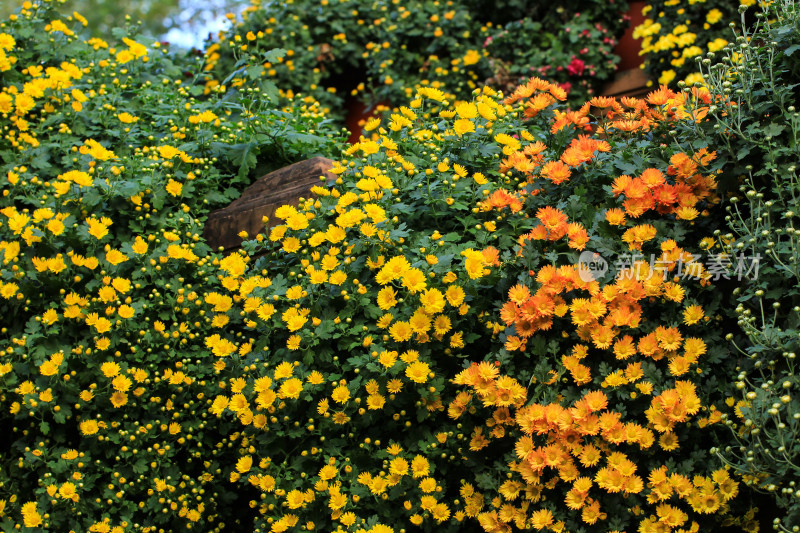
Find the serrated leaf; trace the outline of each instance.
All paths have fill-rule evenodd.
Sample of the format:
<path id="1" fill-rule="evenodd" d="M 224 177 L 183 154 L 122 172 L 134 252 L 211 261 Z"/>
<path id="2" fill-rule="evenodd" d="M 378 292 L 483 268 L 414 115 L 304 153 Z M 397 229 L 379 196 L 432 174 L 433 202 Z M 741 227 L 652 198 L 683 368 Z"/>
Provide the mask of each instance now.
<path id="1" fill-rule="evenodd" d="M 259 65 L 253 65 L 246 68 L 247 77 L 252 80 L 260 78 L 264 70 L 263 66 Z"/>
<path id="2" fill-rule="evenodd" d="M 261 95 L 263 99 L 270 100 L 275 100 L 280 96 L 278 87 L 275 83 L 267 78 L 262 78 L 260 85 Z"/>
<path id="3" fill-rule="evenodd" d="M 614 166 L 618 169 L 624 174 L 632 175 L 636 174 L 637 169 L 636 165 L 623 161 L 614 161 Z"/>
<path id="4" fill-rule="evenodd" d="M 116 185 L 116 188 L 119 195 L 125 197 L 129 197 L 133 196 L 139 192 L 140 188 L 139 184 L 135 182 L 131 181 L 124 181 Z"/>
<path id="5" fill-rule="evenodd" d="M 264 53 L 264 61 L 272 63 L 276 62 L 287 54 L 287 50 L 280 48 L 274 48 Z"/>
<path id="6" fill-rule="evenodd" d="M 736 156 L 738 160 L 741 160 L 745 158 L 750 152 L 750 147 L 748 146 L 744 146 L 737 152 Z"/>
<path id="7" fill-rule="evenodd" d="M 260 150 L 256 143 L 250 142 L 248 143 L 241 143 L 230 146 L 227 155 L 233 164 L 239 166 L 238 178 L 242 178 L 246 177 L 250 170 L 256 167 L 257 161 L 257 156 Z"/>
<path id="8" fill-rule="evenodd" d="M 545 340 L 543 336 L 534 336 L 530 341 L 528 345 L 531 353 L 537 356 L 542 356 L 546 355 L 545 350 L 546 345 Z"/>
<path id="9" fill-rule="evenodd" d="M 117 27 L 112 29 L 111 28 L 111 33 L 116 39 L 121 40 L 126 37 L 128 36 L 128 31 L 122 28 Z"/>
<path id="10" fill-rule="evenodd" d="M 306 143 L 311 144 L 317 144 L 325 141 L 325 139 L 321 137 L 315 135 L 295 132 L 290 132 L 286 134 L 283 137 L 291 141 L 297 141 Z"/>
<path id="11" fill-rule="evenodd" d="M 91 208 L 96 206 L 100 203 L 101 199 L 100 192 L 96 189 L 93 188 L 88 191 L 82 196 L 82 203 L 87 207 Z"/>
<path id="12" fill-rule="evenodd" d="M 205 198 L 208 200 L 210 204 L 217 204 L 224 203 L 230 199 L 218 191 L 210 191 L 206 193 Z"/>
<path id="13" fill-rule="evenodd" d="M 272 283 L 270 287 L 274 294 L 281 295 L 285 294 L 288 284 L 287 280 L 280 274 L 272 278 Z"/>
<path id="14" fill-rule="evenodd" d="M 764 135 L 769 138 L 776 137 L 781 134 L 781 133 L 785 128 L 785 126 L 780 124 L 772 123 L 763 129 Z"/>
<path id="15" fill-rule="evenodd" d="M 152 204 L 155 209 L 159 210 L 163 207 L 165 199 L 165 194 L 158 192 L 154 192 L 152 199 Z"/>

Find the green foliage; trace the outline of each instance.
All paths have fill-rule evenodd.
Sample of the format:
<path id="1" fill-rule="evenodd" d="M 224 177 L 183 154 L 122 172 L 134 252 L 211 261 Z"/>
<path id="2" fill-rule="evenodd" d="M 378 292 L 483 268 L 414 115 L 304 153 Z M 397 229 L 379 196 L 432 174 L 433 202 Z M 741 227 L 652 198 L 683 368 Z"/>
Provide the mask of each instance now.
<path id="1" fill-rule="evenodd" d="M 617 36 L 596 20 L 591 11 L 578 13 L 567 21 L 549 18 L 541 19 L 530 17 L 507 23 L 500 32 L 496 32 L 487 39 L 485 47 L 494 66 L 495 74 L 489 83 L 509 92 L 532 76 L 536 76 L 554 81 L 569 90 L 570 102 L 581 103 L 591 98 L 603 82 L 610 81 L 619 59 L 613 52 Z"/>
<path id="2" fill-rule="evenodd" d="M 595 98 L 568 112 L 563 88 L 534 77 L 505 98 L 492 88 L 471 89 L 492 55 L 468 39 L 488 35 L 489 23 L 456 5 L 364 6 L 345 0 L 327 10 L 301 2 L 261 7 L 209 54 L 210 65 L 193 56 L 170 56 L 159 44 L 119 29 L 116 44 L 80 39 L 48 3 L 30 5 L 1 26 L 0 253 L 0 431 L 0 524 L 4 530 L 113 532 L 302 530 L 366 532 L 536 529 L 558 531 L 704 531 L 726 524 L 757 531 L 750 489 L 774 492 L 787 513 L 778 526 L 790 531 L 796 516 L 796 378 L 798 274 L 796 140 L 797 14 L 788 2 L 709 70 L 710 90 L 691 87 L 677 94 L 663 87 L 643 100 Z M 346 150 L 309 196 L 277 210 L 270 229 L 227 257 L 214 253 L 199 235 L 209 209 L 227 204 L 256 175 L 313 154 L 337 155 L 337 138 L 313 97 L 290 97 L 288 87 L 336 101 L 333 86 L 352 69 L 363 71 L 374 98 L 409 98 L 389 116 L 366 124 L 364 137 Z M 717 254 L 761 253 L 760 274 L 736 286 L 718 278 L 730 272 L 702 260 Z M 516 30 L 497 38 L 515 44 L 535 25 L 504 21 Z M 448 86 L 457 69 L 474 73 Z"/>
<path id="3" fill-rule="evenodd" d="M 92 36 L 101 37 L 109 35 L 112 29 L 132 24 L 140 24 L 139 32 L 147 36 L 156 38 L 164 35 L 170 29 L 180 27 L 185 31 L 200 31 L 205 20 L 223 17 L 228 11 L 236 11 L 244 6 L 243 0 L 227 0 L 196 2 L 180 0 L 58 0 L 56 10 L 64 17 L 69 17 L 76 13 L 80 14 L 80 20 L 84 26 L 84 31 L 91 32 Z M 21 2 L 8 1 L 0 4 L 0 20 L 6 20 L 17 10 Z"/>
<path id="4" fill-rule="evenodd" d="M 242 512 L 216 471 L 225 462 L 208 454 L 232 436 L 230 424 L 209 424 L 203 412 L 209 381 L 214 377 L 213 361 L 194 331 L 207 321 L 197 299 L 219 286 L 218 278 L 206 276 L 212 252 L 200 237 L 207 212 L 230 202 L 260 172 L 320 153 L 332 156 L 336 138 L 314 104 L 234 91 L 208 93 L 194 84 L 202 69 L 202 57 L 171 56 L 155 42 L 125 31 L 115 32 L 119 43 L 80 39 L 75 21 L 59 17 L 49 2 L 27 6 L 13 19 L 0 24 L 1 187 L 0 268 L 3 355 L 0 360 L 1 431 L 0 520 L 2 530 L 46 528 L 57 531 L 175 530 L 191 523 L 206 531 L 240 520 Z"/>
<path id="5" fill-rule="evenodd" d="M 800 509 L 796 487 L 800 454 L 800 401 L 796 396 L 800 381 L 794 356 L 800 349 L 800 242 L 796 228 L 797 207 L 800 203 L 800 185 L 797 168 L 800 133 L 800 114 L 796 111 L 798 76 L 796 51 L 800 45 L 797 30 L 800 23 L 800 12 L 795 2 L 785 2 L 755 10 L 756 25 L 738 34 L 736 42 L 722 51 L 722 60 L 704 70 L 706 83 L 719 100 L 706 130 L 727 158 L 726 170 L 731 186 L 725 227 L 717 233 L 721 250 L 732 258 L 743 256 L 757 260 L 758 276 L 734 289 L 737 330 L 728 335 L 742 355 L 732 396 L 740 398 L 728 422 L 735 431 L 739 443 L 718 451 L 752 485 L 773 495 L 785 514 L 775 525 L 780 531 L 791 531 L 800 524 Z"/>
<path id="6" fill-rule="evenodd" d="M 674 82 L 683 81 L 690 85 L 702 79 L 697 61 L 703 59 L 706 53 L 719 52 L 733 36 L 728 24 L 739 22 L 737 10 L 739 5 L 754 5 L 756 0 L 731 1 L 727 0 L 648 0 L 644 9 L 645 22 L 634 30 L 634 38 L 642 38 L 642 53 L 645 60 L 644 67 L 649 77 L 657 84 L 669 84 Z"/>
<path id="7" fill-rule="evenodd" d="M 570 101 L 577 105 L 612 76 L 617 60 L 610 53 L 625 25 L 621 16 L 628 4 L 589 1 L 572 2 L 569 7 L 526 1 L 484 10 L 480 2 L 376 2 L 313 0 L 297 0 L 289 2 L 265 2 L 245 11 L 243 20 L 207 49 L 214 80 L 222 80 L 242 65 L 255 66 L 267 78 L 277 78 L 282 88 L 291 88 L 295 93 L 310 94 L 338 114 L 351 96 L 370 104 L 398 104 L 412 97 L 416 86 L 429 85 L 453 94 L 458 98 L 468 98 L 474 88 L 490 83 L 494 88 L 506 90 L 535 72 L 572 88 Z M 287 49 L 287 56 L 276 61 L 264 61 L 261 52 L 275 48 Z M 255 81 L 237 75 L 232 82 L 252 85 Z M 492 45 L 494 39 L 506 44 Z"/>

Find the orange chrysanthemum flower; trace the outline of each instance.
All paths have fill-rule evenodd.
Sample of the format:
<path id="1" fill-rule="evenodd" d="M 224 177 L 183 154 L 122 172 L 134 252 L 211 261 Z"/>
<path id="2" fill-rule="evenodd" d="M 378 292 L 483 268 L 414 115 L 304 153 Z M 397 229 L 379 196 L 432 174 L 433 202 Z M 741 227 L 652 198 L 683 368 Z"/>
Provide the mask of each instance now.
<path id="1" fill-rule="evenodd" d="M 629 229 L 622 235 L 622 240 L 628 244 L 630 250 L 641 250 L 642 244 L 656 237 L 657 231 L 654 226 L 647 224 L 640 224 Z"/>
<path id="2" fill-rule="evenodd" d="M 567 225 L 568 245 L 572 249 L 582 250 L 584 249 L 589 240 L 589 235 L 585 228 L 580 223 L 571 223 Z"/>
<path id="3" fill-rule="evenodd" d="M 641 130 L 647 130 L 648 124 L 645 120 L 641 119 L 635 120 L 629 119 L 627 120 L 616 120 L 611 123 L 607 129 L 614 129 L 625 132 L 635 132 Z"/>
<path id="4" fill-rule="evenodd" d="M 666 104 L 670 102 L 677 95 L 672 91 L 665 85 L 661 85 L 658 90 L 652 92 L 647 95 L 646 100 L 649 104 L 657 106 L 661 106 Z"/>
<path id="5" fill-rule="evenodd" d="M 525 84 L 518 86 L 512 94 L 504 100 L 506 104 L 512 104 L 518 101 L 528 98 L 537 92 L 545 91 L 549 91 L 552 84 L 546 81 L 536 77 L 531 77 Z"/>
<path id="6" fill-rule="evenodd" d="M 558 235 L 557 239 L 563 236 L 567 228 L 568 216 L 556 208 L 549 206 L 537 210 L 536 216 L 548 231 L 552 240 L 554 235 Z"/>
<path id="7" fill-rule="evenodd" d="M 558 185 L 568 180 L 571 174 L 571 170 L 567 165 L 560 161 L 552 161 L 545 164 L 542 168 L 540 175 Z"/>
<path id="8" fill-rule="evenodd" d="M 617 208 L 613 208 L 606 211 L 605 218 L 608 223 L 612 225 L 625 225 L 626 221 L 625 214 L 624 210 Z"/>
<path id="9" fill-rule="evenodd" d="M 618 102 L 612 97 L 601 96 L 597 96 L 590 99 L 588 103 L 592 106 L 602 108 L 607 108 L 612 107 Z"/>
<path id="10" fill-rule="evenodd" d="M 538 93 L 526 104 L 524 111 L 525 116 L 529 118 L 533 118 L 541 111 L 553 104 L 556 100 L 553 95 L 545 93 Z"/>
<path id="11" fill-rule="evenodd" d="M 654 207 L 654 201 L 652 196 L 648 195 L 641 198 L 628 198 L 623 204 L 626 214 L 634 218 L 637 218 Z"/>
<path id="12" fill-rule="evenodd" d="M 606 408 L 608 404 L 608 398 L 604 392 L 600 391 L 593 391 L 586 394 L 582 399 L 582 400 L 586 405 L 591 412 L 595 412 L 600 411 Z"/>
<path id="13" fill-rule="evenodd" d="M 645 181 L 640 178 L 633 178 L 628 184 L 624 191 L 625 196 L 630 199 L 634 199 L 643 198 L 650 195 L 650 190 Z"/>
<path id="14" fill-rule="evenodd" d="M 517 284 L 509 289 L 508 298 L 513 302 L 519 306 L 530 298 L 530 292 L 529 288 L 521 284 Z"/>
<path id="15" fill-rule="evenodd" d="M 671 185 L 667 184 L 663 184 L 653 189 L 652 194 L 654 201 L 659 204 L 665 206 L 671 206 L 677 201 L 677 194 L 675 188 Z"/>
<path id="16" fill-rule="evenodd" d="M 615 179 L 612 185 L 612 191 L 615 197 L 620 196 L 618 195 L 623 194 L 632 181 L 632 177 L 628 175 L 621 175 Z"/>
<path id="17" fill-rule="evenodd" d="M 645 186 L 651 189 L 665 183 L 665 178 L 663 174 L 658 169 L 652 168 L 648 168 L 641 174 L 640 178 Z"/>
<path id="18" fill-rule="evenodd" d="M 503 322 L 507 325 L 511 325 L 518 319 L 520 311 L 518 306 L 512 302 L 505 302 L 501 309 L 500 313 L 500 317 Z"/>

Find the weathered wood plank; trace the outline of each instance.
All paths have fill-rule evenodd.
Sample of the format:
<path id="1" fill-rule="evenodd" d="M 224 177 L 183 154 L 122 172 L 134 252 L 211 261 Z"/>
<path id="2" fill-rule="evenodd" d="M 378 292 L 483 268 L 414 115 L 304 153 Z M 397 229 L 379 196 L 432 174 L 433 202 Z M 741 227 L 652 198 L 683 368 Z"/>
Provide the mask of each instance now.
<path id="1" fill-rule="evenodd" d="M 269 227 L 277 223 L 272 221 L 275 210 L 283 204 L 297 205 L 300 197 L 309 196 L 311 187 L 320 184 L 320 176 L 324 176 L 328 181 L 333 180 L 337 177 L 328 171 L 333 163 L 329 158 L 315 157 L 274 171 L 260 178 L 246 189 L 241 196 L 226 207 L 210 213 L 204 228 L 204 237 L 213 248 L 222 247 L 225 251 L 240 247 L 242 240 L 238 233 L 245 230 L 251 238 Z M 262 220 L 265 216 L 271 219 L 266 226 Z"/>
<path id="2" fill-rule="evenodd" d="M 618 72 L 613 80 L 602 89 L 601 94 L 603 96 L 624 97 L 622 96 L 642 97 L 656 88 L 647 87 L 648 78 L 642 69 L 636 68 L 627 70 Z"/>

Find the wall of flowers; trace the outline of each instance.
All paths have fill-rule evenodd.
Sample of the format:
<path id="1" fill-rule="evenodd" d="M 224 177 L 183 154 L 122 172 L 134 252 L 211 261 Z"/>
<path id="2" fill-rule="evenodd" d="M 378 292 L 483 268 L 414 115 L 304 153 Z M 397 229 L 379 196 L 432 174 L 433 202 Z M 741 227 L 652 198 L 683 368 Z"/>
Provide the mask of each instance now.
<path id="1" fill-rule="evenodd" d="M 793 2 L 737 6 L 736 17 L 709 2 L 670 2 L 646 12 L 644 48 L 655 46 L 668 26 L 675 51 L 710 45 L 702 31 L 671 24 L 700 10 L 708 25 L 733 22 L 728 44 L 701 54 L 686 51 L 683 67 L 696 55 L 700 81 L 678 74 L 641 98 L 596 96 L 582 83 L 615 62 L 597 49 L 569 51 L 591 37 L 613 48 L 619 12 L 604 3 L 582 2 L 574 10 L 510 1 L 484 21 L 481 4 L 320 2 L 258 6 L 205 54 L 181 54 L 140 35 L 133 24 L 105 40 L 83 37 L 81 15 L 59 16 L 51 2 L 27 2 L 0 26 L 0 426 L 0 525 L 5 532 L 307 531 L 377 533 L 424 531 L 670 532 L 792 530 L 800 526 L 798 471 L 800 419 L 796 365 L 800 311 L 800 230 L 794 226 L 800 190 L 796 167 L 800 118 L 796 109 L 800 12 Z M 270 229 L 227 255 L 211 248 L 201 236 L 209 211 L 226 205 L 264 172 L 316 155 L 331 157 L 336 180 L 322 179 L 297 205 L 278 208 Z M 349 92 L 397 106 L 363 124 L 363 135 L 348 145 L 329 109 Z M 507 57 L 529 33 L 545 47 Z M 540 31 L 559 23 L 570 37 L 563 41 Z M 345 87 L 351 71 L 363 74 L 363 86 Z M 653 53 L 644 68 L 665 69 Z"/>

